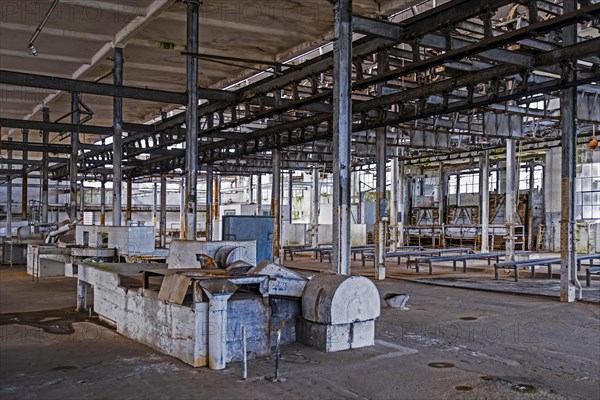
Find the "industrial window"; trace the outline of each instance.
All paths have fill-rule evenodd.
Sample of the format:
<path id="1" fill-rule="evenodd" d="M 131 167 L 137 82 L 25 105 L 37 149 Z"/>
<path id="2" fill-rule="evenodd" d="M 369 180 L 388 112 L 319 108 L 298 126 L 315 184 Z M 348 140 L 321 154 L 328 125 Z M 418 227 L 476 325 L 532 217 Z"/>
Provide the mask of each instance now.
<path id="1" fill-rule="evenodd" d="M 581 171 L 578 175 L 576 181 L 576 219 L 600 219 L 600 163 L 587 163 L 580 165 Z"/>
<path id="2" fill-rule="evenodd" d="M 457 188 L 457 175 L 452 175 L 449 177 L 448 184 L 448 194 L 456 194 Z"/>
<path id="3" fill-rule="evenodd" d="M 492 192 L 496 192 L 498 189 L 498 176 L 499 174 L 497 170 L 493 171 L 491 171 L 489 179 L 489 191 Z"/>
<path id="4" fill-rule="evenodd" d="M 528 165 L 520 168 L 519 179 L 519 190 L 522 191 L 529 190 L 530 186 L 530 173 L 531 169 Z M 534 189 L 541 189 L 543 185 L 543 167 L 540 165 L 535 165 L 534 170 L 533 180 Z"/>
<path id="5" fill-rule="evenodd" d="M 479 172 L 466 174 L 461 175 L 459 180 L 460 188 L 459 186 L 460 193 L 479 193 Z"/>

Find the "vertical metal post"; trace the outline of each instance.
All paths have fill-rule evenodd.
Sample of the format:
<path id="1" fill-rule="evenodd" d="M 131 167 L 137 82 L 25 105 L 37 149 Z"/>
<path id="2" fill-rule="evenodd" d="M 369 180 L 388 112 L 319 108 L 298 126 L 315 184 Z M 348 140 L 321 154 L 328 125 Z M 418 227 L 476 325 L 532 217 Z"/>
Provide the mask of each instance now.
<path id="1" fill-rule="evenodd" d="M 186 158 L 187 175 L 186 196 L 186 204 L 187 210 L 185 215 L 186 231 L 186 238 L 189 240 L 196 240 L 197 230 L 197 181 L 198 159 L 198 77 L 198 59 L 194 56 L 188 54 L 186 62 L 188 103 L 186 109 Z M 199 0 L 187 0 L 187 51 L 193 54 L 198 53 L 199 4 Z"/>
<path id="2" fill-rule="evenodd" d="M 104 174 L 101 179 L 100 198 L 100 225 L 103 226 L 106 224 L 106 177 Z"/>
<path id="3" fill-rule="evenodd" d="M 48 191 L 49 177 L 49 158 L 47 152 L 42 152 L 42 162 L 41 185 L 41 205 L 42 209 L 41 216 L 41 223 L 48 223 L 48 197 L 49 189 Z M 45 129 L 42 132 L 42 140 L 44 147 L 47 147 L 49 143 L 49 131 Z M 43 107 L 42 109 L 43 121 L 48 122 L 50 121 L 49 108 Z"/>
<path id="4" fill-rule="evenodd" d="M 507 149 L 506 154 L 506 187 L 505 191 L 506 197 L 506 229 L 507 233 L 506 246 L 506 255 L 505 259 L 508 261 L 514 261 L 514 244 L 515 240 L 514 235 L 514 230 L 516 207 L 516 195 L 515 174 L 516 170 L 515 166 L 516 156 L 516 143 L 514 139 L 507 139 L 506 142 Z"/>
<path id="5" fill-rule="evenodd" d="M 572 87 L 562 90 L 560 94 L 561 110 L 562 150 L 561 195 L 561 230 L 560 234 L 561 252 L 561 284 L 560 297 L 563 302 L 575 302 L 577 290 L 579 299 L 582 295 L 582 290 L 577 278 L 575 224 L 575 189 L 577 153 L 576 88 Z M 573 24 L 563 27 L 563 46 L 568 46 L 577 42 L 577 26 Z M 569 63 L 562 66 L 563 74 L 569 81 L 575 78 L 575 65 Z M 574 12 L 577 7 L 576 0 L 563 0 L 563 13 Z"/>
<path id="6" fill-rule="evenodd" d="M 319 184 L 319 175 L 320 173 L 318 168 L 314 166 L 312 173 L 312 196 L 311 207 L 310 211 L 311 231 L 311 247 L 318 247 L 318 228 L 320 199 Z"/>
<path id="7" fill-rule="evenodd" d="M 484 150 L 480 157 L 480 213 L 481 235 L 481 253 L 489 253 L 489 169 L 489 150 Z"/>
<path id="8" fill-rule="evenodd" d="M 351 98 L 352 72 L 352 0 L 334 0 L 334 77 L 333 99 L 334 103 L 333 122 L 333 243 L 332 264 L 334 272 L 344 275 L 350 275 L 350 200 L 351 191 L 350 185 L 351 151 L 350 147 L 352 124 Z"/>
<path id="9" fill-rule="evenodd" d="M 121 97 L 113 97 L 113 179 L 112 226 L 121 226 L 122 190 L 122 130 L 123 118 L 122 116 L 123 110 Z M 123 85 L 123 49 L 118 47 L 114 51 L 114 57 L 113 76 L 114 85 Z"/>
<path id="10" fill-rule="evenodd" d="M 12 162 L 11 164 L 13 154 L 10 148 L 7 152 L 8 165 L 7 165 L 9 172 L 7 176 L 7 204 L 6 211 L 7 215 L 6 220 L 6 235 L 8 238 L 12 237 L 12 177 L 11 173 L 12 167 Z M 9 137 L 7 141 L 12 142 L 12 137 Z M 11 262 L 12 265 L 12 259 Z"/>
<path id="11" fill-rule="evenodd" d="M 390 217 L 391 239 L 391 250 L 396 252 L 398 245 L 398 212 L 399 190 L 399 186 L 398 178 L 399 170 L 398 161 L 399 149 L 396 145 L 393 150 L 393 154 L 391 166 L 391 177 L 390 200 Z"/>
<path id="12" fill-rule="evenodd" d="M 274 149 L 272 152 L 272 182 L 271 205 L 271 214 L 274 218 L 273 245 L 273 262 L 280 263 L 280 240 L 281 218 L 281 204 L 280 193 L 281 187 L 280 182 L 281 160 L 281 155 L 279 149 Z"/>
<path id="13" fill-rule="evenodd" d="M 167 185 L 166 174 L 162 173 L 160 177 L 161 181 L 160 196 L 160 222 L 159 227 L 160 247 L 165 249 L 166 245 L 166 240 L 167 224 L 166 220 L 167 206 Z"/>
<path id="14" fill-rule="evenodd" d="M 534 161 L 531 161 L 529 167 L 529 186 L 527 206 L 527 250 L 533 250 L 534 244 L 534 234 L 533 230 L 534 212 L 534 196 L 535 190 L 534 185 L 535 179 L 534 175 L 535 165 L 536 165 Z"/>
<path id="15" fill-rule="evenodd" d="M 249 204 L 253 204 L 254 203 L 254 199 L 253 180 L 254 175 L 250 175 L 249 179 L 248 180 L 249 189 L 248 193 L 249 197 Z"/>
<path id="16" fill-rule="evenodd" d="M 376 214 L 375 257 L 377 261 L 375 276 L 377 280 L 385 280 L 386 233 L 388 221 L 388 201 L 386 192 L 387 146 L 387 127 L 379 127 L 376 131 L 376 201 L 377 205 Z M 388 58 L 386 52 L 379 52 L 377 55 L 377 62 L 378 74 L 383 74 L 388 68 Z M 383 83 L 377 86 L 377 96 L 383 95 Z"/>
<path id="17" fill-rule="evenodd" d="M 179 208 L 180 214 L 180 239 L 186 239 L 186 233 L 185 235 L 186 230 L 185 215 L 186 211 L 185 206 L 186 202 L 185 197 L 185 174 L 181 174 L 180 191 L 180 210 Z"/>
<path id="18" fill-rule="evenodd" d="M 77 163 L 78 159 L 78 154 L 79 140 L 78 135 L 79 113 L 79 94 L 75 92 L 71 92 L 71 123 L 77 127 L 75 131 L 71 132 L 71 144 L 70 167 L 70 189 L 69 212 L 69 218 L 74 222 L 77 218 L 77 199 L 78 185 L 77 181 L 78 169 Z"/>
<path id="19" fill-rule="evenodd" d="M 132 177 L 128 177 L 127 181 L 126 182 L 126 221 L 128 225 L 132 220 Z"/>
<path id="20" fill-rule="evenodd" d="M 293 173 L 291 169 L 288 174 L 288 205 L 289 203 L 288 216 L 289 222 L 291 225 L 293 218 Z"/>
<path id="21" fill-rule="evenodd" d="M 440 162 L 438 174 L 439 174 L 439 191 L 438 198 L 439 196 L 438 202 L 439 200 L 438 207 L 438 222 L 441 227 L 445 224 L 446 208 L 447 183 L 447 176 L 444 171 L 444 167 L 442 162 Z"/>
<path id="22" fill-rule="evenodd" d="M 206 241 L 210 241 L 213 240 L 212 224 L 213 216 L 213 190 L 214 186 L 213 181 L 213 174 L 212 165 L 208 165 L 206 173 L 206 198 L 205 221 Z"/>
<path id="23" fill-rule="evenodd" d="M 221 201 L 221 193 L 220 189 L 221 185 L 221 176 L 213 174 L 213 201 L 212 224 L 212 234 L 213 240 L 217 240 L 221 234 L 219 230 L 218 232 L 216 227 L 217 227 L 220 216 L 219 210 Z"/>
<path id="24" fill-rule="evenodd" d="M 262 174 L 258 174 L 257 177 L 257 188 L 256 195 L 257 211 L 257 215 L 262 215 Z"/>
<path id="25" fill-rule="evenodd" d="M 152 213 L 152 221 L 154 229 L 154 233 L 155 237 L 158 231 L 158 215 L 157 211 L 158 207 L 158 184 L 157 182 L 153 182 L 153 192 Z"/>
<path id="26" fill-rule="evenodd" d="M 22 183 L 21 200 L 21 221 L 28 221 L 28 214 L 27 210 L 28 204 L 28 185 L 27 164 L 23 164 L 22 169 L 23 170 L 21 178 Z M 22 140 L 26 150 L 28 142 L 28 135 L 29 131 L 25 128 L 22 132 Z M 23 149 L 22 156 L 23 160 L 28 160 L 28 151 Z"/>
<path id="27" fill-rule="evenodd" d="M 84 189 L 84 179 L 81 179 L 80 183 L 79 198 L 79 214 L 82 219 L 83 219 L 85 208 L 85 199 L 84 194 L 85 196 Z"/>
<path id="28" fill-rule="evenodd" d="M 405 169 L 404 160 L 399 160 L 398 173 L 399 188 L 399 192 L 398 197 L 400 202 L 398 212 L 399 217 L 397 222 L 398 226 L 398 242 L 401 246 L 405 244 L 404 226 L 404 222 L 406 219 L 406 211 L 408 208 L 408 194 L 406 176 Z M 403 153 L 403 148 L 401 151 L 401 156 Z"/>

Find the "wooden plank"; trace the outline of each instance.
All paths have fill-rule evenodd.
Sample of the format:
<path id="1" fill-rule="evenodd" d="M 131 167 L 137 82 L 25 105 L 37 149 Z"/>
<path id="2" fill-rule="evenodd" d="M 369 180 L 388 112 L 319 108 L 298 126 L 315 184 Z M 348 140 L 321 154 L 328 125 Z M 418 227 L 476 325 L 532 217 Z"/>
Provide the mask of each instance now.
<path id="1" fill-rule="evenodd" d="M 179 274 L 166 275 L 161 286 L 158 296 L 158 298 L 164 301 L 168 301 L 177 304 L 182 304 L 190 284 L 191 279 L 183 275 Z"/>

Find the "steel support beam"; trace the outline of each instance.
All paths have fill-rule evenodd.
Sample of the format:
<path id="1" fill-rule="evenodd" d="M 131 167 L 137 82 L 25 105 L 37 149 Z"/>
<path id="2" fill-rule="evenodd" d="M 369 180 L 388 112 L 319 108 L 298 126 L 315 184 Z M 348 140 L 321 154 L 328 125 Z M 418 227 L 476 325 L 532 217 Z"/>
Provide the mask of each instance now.
<path id="1" fill-rule="evenodd" d="M 84 181 L 82 178 L 79 184 L 79 216 L 83 221 L 84 215 L 85 206 L 84 185 Z"/>
<path id="2" fill-rule="evenodd" d="M 352 0 L 334 0 L 334 42 L 333 69 L 335 78 L 334 82 L 333 145 L 333 239 L 332 267 L 334 272 L 344 275 L 350 275 L 350 241 L 351 173 L 351 151 L 350 146 L 352 126 L 352 104 L 351 97 L 352 75 Z"/>
<path id="3" fill-rule="evenodd" d="M 132 178 L 130 177 L 129 176 L 126 182 L 126 225 L 129 225 L 132 221 L 132 211 L 133 213 L 132 204 L 132 195 L 133 197 L 132 190 Z"/>
<path id="4" fill-rule="evenodd" d="M 440 161 L 438 172 L 439 177 L 438 208 L 438 222 L 441 227 L 445 224 L 446 211 L 447 191 L 447 175 L 444 170 L 444 164 Z M 440 247 L 442 247 L 442 243 L 440 243 Z"/>
<path id="5" fill-rule="evenodd" d="M 480 157 L 480 176 L 479 180 L 480 184 L 480 213 L 481 235 L 481 253 L 487 253 L 490 251 L 489 246 L 489 207 L 490 203 L 489 188 L 489 176 L 490 172 L 489 157 L 489 150 L 484 150 Z"/>
<path id="6" fill-rule="evenodd" d="M 21 178 L 22 182 L 21 199 L 21 221 L 28 221 L 28 214 L 27 210 L 28 204 L 28 179 L 27 166 L 23 165 Z M 27 146 L 29 139 L 29 134 L 28 130 L 23 130 L 22 135 L 22 141 L 25 146 Z M 28 150 L 25 148 L 22 153 L 22 159 L 27 162 L 28 159 Z"/>
<path id="7" fill-rule="evenodd" d="M 533 229 L 534 213 L 535 208 L 534 203 L 534 197 L 535 189 L 534 185 L 535 179 L 534 175 L 535 165 L 535 161 L 531 161 L 529 164 L 529 186 L 527 202 L 527 207 L 526 216 L 527 220 L 526 224 L 527 228 L 527 250 L 533 250 L 534 244 L 534 233 Z"/>
<path id="8" fill-rule="evenodd" d="M 166 236 L 167 228 L 166 224 L 167 202 L 167 183 L 166 174 L 162 173 L 160 176 L 160 215 L 159 232 L 160 248 L 166 248 Z"/>
<path id="9" fill-rule="evenodd" d="M 197 182 L 198 158 L 198 59 L 191 55 L 186 55 L 186 62 L 187 86 L 186 126 L 186 170 L 187 174 L 186 197 L 186 212 L 185 216 L 186 230 L 186 239 L 191 240 L 196 240 L 197 232 Z M 198 53 L 199 6 L 198 0 L 187 0 L 187 51 L 190 53 Z"/>
<path id="10" fill-rule="evenodd" d="M 79 138 L 78 129 L 71 132 L 71 150 L 69 170 L 70 174 L 70 189 L 69 212 L 69 218 L 74 222 L 77 218 L 77 205 L 78 183 L 77 184 L 78 166 L 77 162 L 78 160 Z M 71 92 L 71 123 L 77 127 L 79 126 L 79 93 Z"/>
<path id="11" fill-rule="evenodd" d="M 40 199 L 41 203 L 41 223 L 48 223 L 48 191 L 49 179 L 49 157 L 47 152 L 43 152 L 42 156 L 41 187 L 41 195 Z M 49 131 L 45 129 L 42 132 L 42 143 L 44 147 L 48 146 L 49 142 Z M 49 113 L 49 108 L 43 106 L 42 111 L 43 122 L 48 122 L 50 118 Z"/>
<path id="12" fill-rule="evenodd" d="M 409 186 L 406 179 L 406 175 L 405 164 L 404 160 L 399 160 L 398 171 L 399 193 L 398 192 L 399 205 L 397 213 L 398 213 L 398 242 L 400 246 L 405 245 L 405 241 L 404 228 L 408 207 L 408 198 L 409 192 L 408 188 Z M 403 153 L 405 149 L 400 149 L 400 157 Z"/>
<path id="13" fill-rule="evenodd" d="M 112 160 L 113 170 L 113 189 L 112 226 L 121 226 L 122 190 L 122 162 L 123 150 L 122 145 L 123 103 L 121 97 L 113 97 L 113 150 Z M 117 46 L 114 50 L 114 64 L 113 68 L 114 86 L 121 86 L 123 83 L 123 49 Z"/>
<path id="14" fill-rule="evenodd" d="M 310 211 L 311 233 L 311 247 L 318 247 L 318 237 L 319 217 L 320 197 L 319 184 L 320 172 L 318 168 L 314 167 L 312 171 L 311 207 Z"/>
<path id="15" fill-rule="evenodd" d="M 214 196 L 213 191 L 214 187 L 213 178 L 213 166 L 208 164 L 206 174 L 206 201 L 205 218 L 205 222 L 206 240 L 209 241 L 213 240 L 213 200 Z"/>
<path id="16" fill-rule="evenodd" d="M 576 297 L 581 298 L 583 293 L 577 277 L 575 222 L 575 190 L 577 154 L 577 100 L 575 87 L 562 90 L 560 96 L 561 112 L 562 146 L 561 193 L 561 228 L 560 232 L 561 270 L 560 300 L 564 302 L 574 302 Z M 563 28 L 562 34 L 563 38 L 563 46 L 568 46 L 577 42 L 577 28 L 574 24 Z M 575 78 L 576 65 L 571 63 L 564 63 L 562 67 L 564 76 L 569 82 Z M 570 12 L 577 9 L 576 0 L 564 0 L 563 4 L 564 12 Z"/>
<path id="17" fill-rule="evenodd" d="M 513 139 L 506 139 L 506 185 L 505 189 L 506 213 L 506 252 L 505 261 L 514 261 L 515 242 L 514 229 L 517 201 L 516 190 L 518 182 L 516 175 L 517 166 L 516 165 L 516 141 Z"/>
<path id="18" fill-rule="evenodd" d="M 271 204 L 271 214 L 274 218 L 273 243 L 273 260 L 276 264 L 280 262 L 280 244 L 281 222 L 281 200 L 280 196 L 281 192 L 281 155 L 279 150 L 277 149 L 272 151 L 273 162 L 272 160 L 272 181 Z"/>
<path id="19" fill-rule="evenodd" d="M 256 214 L 260 216 L 261 214 L 262 216 L 262 174 L 259 173 L 257 176 L 257 180 L 256 201 L 257 205 L 256 210 Z"/>
<path id="20" fill-rule="evenodd" d="M 101 180 L 100 197 L 100 225 L 105 227 L 106 223 L 106 177 L 103 176 Z"/>
<path id="21" fill-rule="evenodd" d="M 10 172 L 7 175 L 7 195 L 6 218 L 6 235 L 8 238 L 12 237 L 12 176 Z M 7 158 L 9 161 L 13 158 L 12 150 L 9 148 L 7 151 Z M 12 164 L 8 163 L 8 171 L 12 171 Z M 13 140 L 10 136 L 7 141 L 11 142 Z"/>
<path id="22" fill-rule="evenodd" d="M 187 104 L 187 97 L 186 93 L 173 92 L 126 86 L 116 84 L 112 85 L 104 83 L 93 82 L 17 72 L 4 70 L 0 70 L 0 83 L 10 85 L 40 88 L 53 90 L 72 91 L 82 93 L 149 101 L 176 104 Z M 204 99 L 218 101 L 234 101 L 237 97 L 235 93 L 222 90 L 210 89 L 198 89 L 199 96 Z"/>
<path id="23" fill-rule="evenodd" d="M 62 123 L 46 121 L 39 121 L 27 120 L 4 118 L 0 118 L 0 126 L 6 128 L 37 130 L 47 130 L 50 132 L 62 132 L 66 133 L 78 129 L 75 125 L 67 123 Z M 79 125 L 79 133 L 103 135 L 111 136 L 114 132 L 113 127 L 107 126 L 88 125 Z M 149 125 L 126 123 L 122 123 L 122 129 L 128 132 L 145 133 L 152 133 L 156 129 L 154 125 Z M 95 146 L 100 150 L 107 150 L 100 146 L 96 146 L 87 144 L 85 147 L 93 150 Z M 51 153 L 54 152 L 69 152 L 67 151 L 47 151 Z M 41 148 L 35 151 L 42 152 L 45 151 Z M 59 147 L 53 147 L 53 150 L 61 148 Z"/>
<path id="24" fill-rule="evenodd" d="M 293 172 L 290 170 L 288 173 L 288 219 L 290 224 L 292 223 L 293 219 Z"/>
<path id="25" fill-rule="evenodd" d="M 154 230 L 154 234 L 155 238 L 158 231 L 158 184 L 157 182 L 153 182 L 153 191 L 152 212 L 152 222 Z"/>
<path id="26" fill-rule="evenodd" d="M 398 202 L 400 197 L 399 188 L 401 185 L 399 182 L 399 147 L 394 147 L 391 165 L 391 176 L 390 199 L 390 217 L 391 239 L 391 251 L 396 251 L 398 246 L 398 211 L 399 207 Z"/>

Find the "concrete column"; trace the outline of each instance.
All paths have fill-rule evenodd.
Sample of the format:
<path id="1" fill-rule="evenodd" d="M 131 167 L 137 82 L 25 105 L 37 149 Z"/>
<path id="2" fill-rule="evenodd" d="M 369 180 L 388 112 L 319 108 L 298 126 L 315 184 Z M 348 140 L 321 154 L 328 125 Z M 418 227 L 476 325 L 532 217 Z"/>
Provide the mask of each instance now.
<path id="1" fill-rule="evenodd" d="M 256 211 L 257 209 L 257 215 L 262 215 L 262 175 L 258 173 L 257 178 L 257 183 L 256 198 L 257 206 Z"/>
<path id="2" fill-rule="evenodd" d="M 49 179 L 49 157 L 47 152 L 43 152 L 42 156 L 41 189 L 41 205 L 42 209 L 41 216 L 41 223 L 48 223 L 48 207 L 49 199 L 48 195 L 49 191 L 48 189 Z M 42 130 L 42 142 L 45 147 L 49 144 L 49 130 Z M 49 110 L 46 106 L 42 108 L 43 120 L 45 122 L 50 122 Z"/>
<path id="3" fill-rule="evenodd" d="M 188 54 L 186 62 L 188 103 L 186 109 L 186 164 L 187 174 L 186 197 L 186 205 L 187 211 L 185 215 L 186 229 L 186 238 L 189 240 L 196 240 L 197 232 L 197 182 L 198 160 L 198 74 L 198 58 Z M 187 0 L 187 51 L 191 53 L 198 53 L 199 0 Z"/>
<path id="4" fill-rule="evenodd" d="M 10 171 L 12 170 L 12 164 L 11 162 L 13 154 L 10 148 L 7 152 L 8 165 L 7 165 L 9 172 L 7 176 L 7 205 L 6 209 L 7 213 L 6 222 L 6 231 L 7 229 L 6 235 L 8 238 L 12 237 L 12 176 Z M 8 139 L 9 143 L 13 141 L 12 137 L 9 137 Z"/>
<path id="5" fill-rule="evenodd" d="M 507 147 L 506 156 L 506 187 L 505 191 L 506 195 L 506 228 L 507 232 L 506 247 L 506 255 L 505 259 L 508 261 L 514 261 L 514 244 L 515 240 L 514 235 L 514 229 L 516 209 L 516 177 L 515 179 L 516 169 L 515 165 L 516 159 L 516 143 L 514 139 L 507 139 L 506 142 Z"/>
<path id="6" fill-rule="evenodd" d="M 165 249 L 166 245 L 166 241 L 167 223 L 166 219 L 167 207 L 167 185 L 166 174 L 161 174 L 160 178 L 161 182 L 160 193 L 160 218 L 159 229 L 160 247 Z"/>
<path id="7" fill-rule="evenodd" d="M 351 191 L 350 185 L 351 151 L 350 146 L 352 126 L 351 97 L 352 73 L 352 0 L 334 0 L 334 61 L 333 69 L 335 78 L 333 92 L 334 109 L 333 116 L 333 237 L 332 267 L 334 272 L 344 275 L 350 275 L 350 266 L 351 258 L 350 243 L 351 203 L 350 199 Z"/>
<path id="8" fill-rule="evenodd" d="M 489 173 L 489 150 L 484 150 L 480 158 L 480 213 L 481 235 L 481 253 L 489 253 Z"/>
<path id="9" fill-rule="evenodd" d="M 391 238 L 391 250 L 396 252 L 398 245 L 398 215 L 399 189 L 400 185 L 398 181 L 399 168 L 398 163 L 399 148 L 396 146 L 393 150 L 393 154 L 391 166 L 391 179 L 390 202 L 390 216 Z"/>
<path id="10" fill-rule="evenodd" d="M 129 177 L 126 182 L 126 220 L 127 224 L 131 222 L 132 220 L 132 179 L 133 178 Z"/>
<path id="11" fill-rule="evenodd" d="M 28 221 L 28 183 L 27 164 L 23 164 L 22 170 L 23 170 L 21 177 L 22 184 L 21 212 L 21 221 Z M 22 140 L 25 147 L 28 143 L 28 130 L 24 129 L 22 132 Z M 22 156 L 23 160 L 28 160 L 28 151 L 23 149 Z"/>
<path id="12" fill-rule="evenodd" d="M 101 180 L 100 197 L 100 224 L 101 226 L 105 226 L 106 222 L 106 176 L 103 175 Z"/>
<path id="13" fill-rule="evenodd" d="M 78 129 L 71 133 L 71 144 L 70 167 L 70 184 L 69 217 L 73 222 L 78 218 L 77 205 L 78 183 L 77 181 L 78 169 L 77 163 L 78 159 L 78 150 L 79 144 Z M 71 123 L 78 126 L 80 118 L 79 117 L 79 97 L 78 93 L 72 92 L 71 95 Z"/>
<path id="14" fill-rule="evenodd" d="M 206 240 L 209 241 L 213 240 L 213 228 L 212 224 L 213 218 L 213 190 L 214 186 L 213 179 L 213 174 L 212 165 L 207 165 L 206 188 L 206 201 L 205 218 L 205 222 Z"/>
<path id="15" fill-rule="evenodd" d="M 122 126 L 123 122 L 122 111 L 122 97 L 113 97 L 113 181 L 112 226 L 121 226 L 122 190 Z M 114 62 L 113 71 L 114 85 L 123 85 L 123 49 L 118 47 L 114 49 Z"/>
<path id="16" fill-rule="evenodd" d="M 319 182 L 320 173 L 318 168 L 314 167 L 312 173 L 312 183 L 311 212 L 310 216 L 311 226 L 311 247 L 318 247 L 318 228 L 320 199 Z"/>
<path id="17" fill-rule="evenodd" d="M 280 184 L 281 158 L 280 151 L 276 149 L 272 151 L 272 158 L 273 156 L 272 165 L 273 169 L 272 178 L 271 209 L 271 214 L 274 218 L 273 245 L 273 258 L 274 262 L 279 263 L 280 261 L 280 240 L 281 218 L 281 205 L 280 192 L 281 188 Z"/>
<path id="18" fill-rule="evenodd" d="M 562 150 L 561 193 L 561 230 L 560 234 L 561 252 L 561 284 L 560 297 L 563 302 L 574 302 L 576 297 L 581 298 L 583 293 L 577 277 L 575 222 L 575 189 L 577 154 L 577 109 L 576 88 L 572 87 L 562 90 L 560 94 L 561 110 Z M 563 28 L 563 46 L 568 46 L 576 43 L 577 39 L 576 25 L 569 25 Z M 567 64 L 562 66 L 563 70 L 562 76 L 566 76 L 569 81 L 573 80 L 575 76 L 575 65 Z M 577 8 L 576 0 L 563 0 L 563 13 L 574 12 Z"/>
<path id="19" fill-rule="evenodd" d="M 80 312 L 85 311 L 88 309 L 87 302 L 88 283 L 78 279 L 77 282 L 77 304 L 76 311 Z"/>

